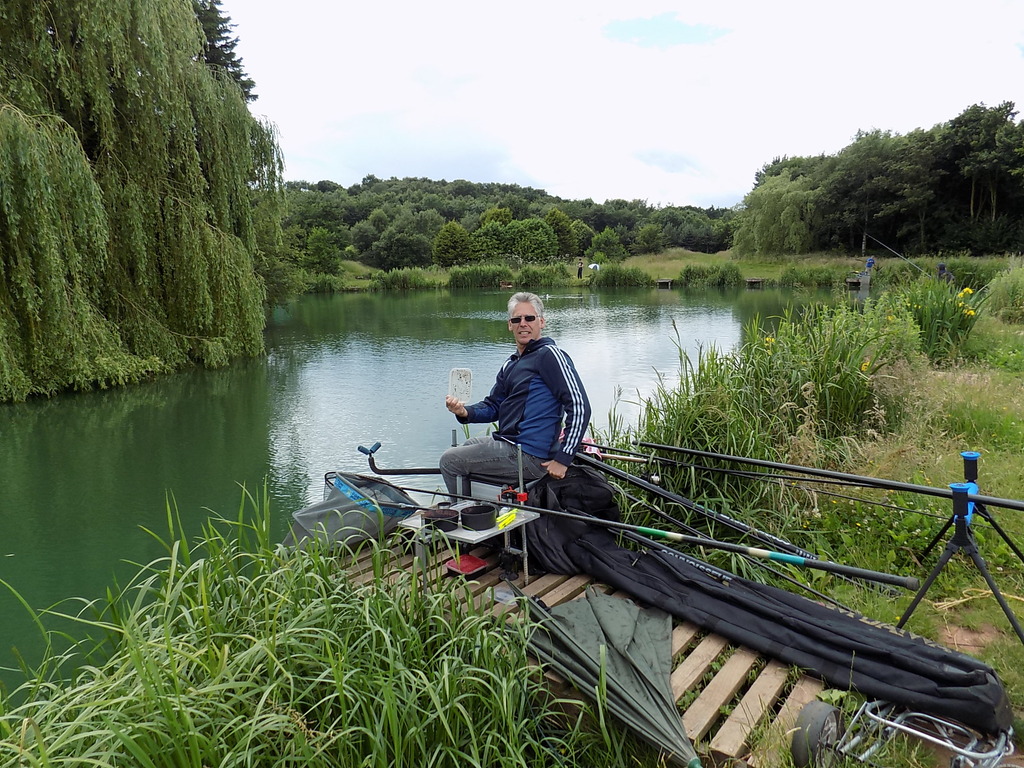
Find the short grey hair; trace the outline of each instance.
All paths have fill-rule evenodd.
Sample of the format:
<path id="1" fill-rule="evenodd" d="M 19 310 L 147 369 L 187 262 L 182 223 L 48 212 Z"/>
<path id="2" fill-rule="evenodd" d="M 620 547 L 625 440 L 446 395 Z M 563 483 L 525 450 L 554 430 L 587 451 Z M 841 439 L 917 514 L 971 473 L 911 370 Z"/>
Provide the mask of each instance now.
<path id="1" fill-rule="evenodd" d="M 513 316 L 516 306 L 521 303 L 530 303 L 534 308 L 538 317 L 544 317 L 544 306 L 540 297 L 533 293 L 527 292 L 517 292 L 509 299 L 507 308 L 509 319 Z"/>

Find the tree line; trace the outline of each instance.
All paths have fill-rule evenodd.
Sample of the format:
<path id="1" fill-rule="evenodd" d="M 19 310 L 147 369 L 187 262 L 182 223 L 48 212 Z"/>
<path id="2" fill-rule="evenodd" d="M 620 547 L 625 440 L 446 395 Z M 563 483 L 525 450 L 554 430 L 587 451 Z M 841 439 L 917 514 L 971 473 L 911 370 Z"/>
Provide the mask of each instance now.
<path id="1" fill-rule="evenodd" d="M 771 255 L 863 249 L 874 240 L 905 254 L 959 252 L 971 255 L 997 254 L 1024 251 L 1024 123 L 1015 121 L 1016 111 L 1012 101 L 992 107 L 973 104 L 953 119 L 928 129 L 918 129 L 904 135 L 878 130 L 858 133 L 853 142 L 835 155 L 777 158 L 758 172 L 753 190 L 744 197 L 733 246 L 741 254 Z"/>
<path id="2" fill-rule="evenodd" d="M 730 247 L 733 210 L 690 206 L 655 208 L 640 200 L 609 200 L 601 204 L 590 200 L 565 200 L 534 188 L 510 184 L 404 178 L 379 179 L 371 174 L 348 188 L 331 181 L 285 183 L 286 212 L 282 225 L 292 263 L 320 273 L 336 272 L 344 259 L 356 260 L 382 270 L 408 267 L 459 266 L 500 258 L 517 264 L 546 263 L 555 260 L 621 261 L 633 254 L 654 253 L 676 246 L 710 254 Z"/>
<path id="3" fill-rule="evenodd" d="M 654 253 L 675 247 L 708 254 L 733 248 L 738 254 L 762 257 L 830 251 L 839 255 L 881 246 L 912 254 L 951 252 L 978 255 L 1024 250 L 1024 124 L 1015 121 L 1014 105 L 1007 101 L 993 108 L 975 104 L 948 122 L 902 135 L 886 131 L 859 132 L 851 144 L 833 155 L 776 158 L 756 173 L 753 188 L 735 208 L 654 207 L 641 200 L 565 200 L 538 189 L 509 184 L 368 176 L 348 188 L 330 180 L 286 182 L 285 249 L 287 264 L 321 274 L 336 274 L 343 260 L 355 260 L 381 270 L 434 265 L 450 267 L 497 259 L 515 266 L 564 260 L 620 261 L 631 255 Z"/>

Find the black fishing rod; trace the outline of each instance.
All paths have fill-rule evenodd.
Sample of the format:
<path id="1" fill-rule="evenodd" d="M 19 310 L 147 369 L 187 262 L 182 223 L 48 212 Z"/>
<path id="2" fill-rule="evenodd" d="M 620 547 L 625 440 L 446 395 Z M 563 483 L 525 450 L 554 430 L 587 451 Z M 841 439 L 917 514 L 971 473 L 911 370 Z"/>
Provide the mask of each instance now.
<path id="1" fill-rule="evenodd" d="M 616 490 L 628 500 L 641 505 L 660 518 L 672 524 L 693 535 L 708 538 L 705 534 L 675 518 L 649 501 L 630 493 L 620 486 L 615 486 Z M 770 573 L 796 587 L 802 588 L 821 600 L 829 602 L 840 608 L 849 609 L 833 598 L 823 593 L 764 562 L 742 555 L 747 561 L 766 570 Z M 708 565 L 701 561 L 686 557 L 675 550 L 665 547 L 670 552 L 678 554 L 699 567 Z M 658 543 L 643 537 L 636 536 L 634 540 L 640 540 L 661 547 Z"/>
<path id="2" fill-rule="evenodd" d="M 720 523 L 739 533 L 745 534 L 760 542 L 808 559 L 815 559 L 816 555 L 774 535 L 762 531 L 722 513 L 704 507 L 687 498 L 641 478 L 605 464 L 585 454 L 577 453 L 575 460 L 637 486 L 668 501 L 678 504 L 684 508 Z"/>
<path id="3" fill-rule="evenodd" d="M 743 554 L 797 566 L 815 569 L 914 590 L 919 589 L 920 583 L 916 577 L 904 577 L 791 554 L 698 537 L 652 528 L 548 509 L 516 503 L 511 509 L 535 512 L 541 514 L 601 526 L 606 528 L 661 538 L 671 541 Z M 448 498 L 494 504 L 494 501 L 468 495 L 407 487 L 395 486 L 403 491 L 444 496 Z M 430 506 L 390 503 L 386 506 L 401 509 L 430 510 Z"/>
<path id="4" fill-rule="evenodd" d="M 705 458 L 743 463 L 790 472 L 794 472 L 842 480 L 852 485 L 894 491 L 916 493 L 953 500 L 953 491 L 948 488 L 938 488 L 814 468 L 704 451 L 641 441 L 636 441 L 637 445 L 661 451 L 699 456 Z M 976 494 L 967 494 L 968 501 L 1020 511 L 1024 511 L 1024 501 L 999 498 Z"/>
<path id="5" fill-rule="evenodd" d="M 848 481 L 828 478 L 812 478 L 797 474 L 781 474 L 758 472 L 750 470 L 732 469 L 659 456 L 652 453 L 643 453 L 622 448 L 613 448 L 596 444 L 587 445 L 598 449 L 597 456 L 602 459 L 613 458 L 626 458 L 630 461 L 651 463 L 674 468 L 692 469 L 754 480 L 793 482 L 812 482 L 827 485 L 835 485 L 859 487 L 874 487 L 858 483 L 852 483 Z M 604 451 L 616 451 L 627 456 L 617 457 Z M 865 502 L 865 499 L 852 499 Z"/>
<path id="6" fill-rule="evenodd" d="M 647 480 L 606 465 L 590 456 L 577 453 L 577 459 L 600 471 L 633 484 L 670 502 L 678 504 L 682 507 L 728 527 L 737 532 L 761 542 L 803 558 L 817 560 L 819 556 L 784 539 L 760 530 L 727 515 L 707 508 L 685 497 L 667 490 L 653 482 Z M 848 578 L 841 574 L 839 578 Z"/>
<path id="7" fill-rule="evenodd" d="M 601 445 L 593 444 L 599 451 L 598 455 L 605 458 L 604 450 L 612 450 L 631 455 L 631 460 L 642 460 L 662 466 L 689 469 L 759 481 L 779 481 L 797 487 L 806 492 L 854 502 L 870 504 L 881 508 L 904 512 L 909 512 L 935 517 L 940 516 L 875 499 L 849 495 L 821 488 L 807 487 L 810 483 L 826 486 L 840 486 L 861 488 L 868 487 L 861 483 L 853 483 L 843 480 L 829 478 L 809 477 L 805 475 L 762 472 L 750 470 L 732 469 L 659 456 L 649 453 L 641 453 L 622 448 L 609 448 Z M 657 474 L 650 475 L 653 482 L 661 483 Z M 1019 555 L 1020 559 L 1024 561 L 1024 555 Z"/>

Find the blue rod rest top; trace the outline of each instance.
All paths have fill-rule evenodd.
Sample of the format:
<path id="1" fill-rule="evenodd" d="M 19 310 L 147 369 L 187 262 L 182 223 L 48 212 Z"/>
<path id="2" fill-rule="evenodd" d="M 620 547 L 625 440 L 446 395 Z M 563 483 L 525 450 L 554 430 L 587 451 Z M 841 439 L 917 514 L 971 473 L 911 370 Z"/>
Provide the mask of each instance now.
<path id="1" fill-rule="evenodd" d="M 978 485 L 974 482 L 960 482 L 948 484 L 953 493 L 954 512 L 959 514 L 958 505 L 963 504 L 968 494 L 977 495 L 979 490 Z M 966 511 L 964 517 L 969 526 L 974 510 L 974 502 L 967 501 L 965 505 L 959 509 Z"/>
<path id="2" fill-rule="evenodd" d="M 960 454 L 963 459 L 964 478 L 966 482 L 975 482 L 978 478 L 978 460 L 980 453 L 976 451 L 964 451 Z"/>

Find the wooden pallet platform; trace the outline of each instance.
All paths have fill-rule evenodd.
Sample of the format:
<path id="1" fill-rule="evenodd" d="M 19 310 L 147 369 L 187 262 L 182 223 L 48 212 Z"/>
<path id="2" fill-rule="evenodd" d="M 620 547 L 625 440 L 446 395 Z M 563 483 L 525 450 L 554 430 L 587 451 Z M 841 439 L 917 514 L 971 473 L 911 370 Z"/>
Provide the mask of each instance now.
<path id="1" fill-rule="evenodd" d="M 822 682 L 686 622 L 676 621 L 672 638 L 673 668 L 671 683 L 683 724 L 705 765 L 762 768 L 772 768 L 784 764 L 783 754 L 789 751 L 789 737 L 800 710 L 824 688 Z M 525 593 L 553 606 L 580 597 L 589 586 L 624 598 L 630 597 L 583 575 L 570 576 L 547 574 L 532 578 L 527 585 L 521 572 L 513 583 Z M 484 546 L 464 552 L 486 560 L 489 569 L 468 581 L 476 606 L 490 609 L 495 616 L 514 621 L 518 612 L 516 604 L 500 600 L 503 583 L 495 552 Z M 446 573 L 444 564 L 455 554 L 445 546 L 439 546 L 427 555 L 426 577 L 428 582 Z M 372 565 L 364 554 L 349 568 L 349 574 L 359 584 L 373 579 Z M 413 552 L 397 555 L 394 564 L 400 570 L 417 567 Z M 564 681 L 549 674 L 553 686 L 564 686 Z"/>

